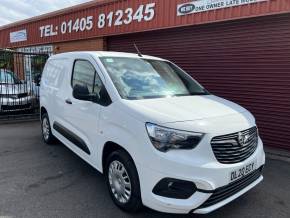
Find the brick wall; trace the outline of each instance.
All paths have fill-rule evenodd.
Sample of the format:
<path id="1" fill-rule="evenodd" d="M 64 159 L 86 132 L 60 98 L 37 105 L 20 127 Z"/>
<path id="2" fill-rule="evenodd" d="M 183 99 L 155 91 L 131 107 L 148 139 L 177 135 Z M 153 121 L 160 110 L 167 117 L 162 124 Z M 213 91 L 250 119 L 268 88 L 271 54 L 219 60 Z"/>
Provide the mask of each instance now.
<path id="1" fill-rule="evenodd" d="M 80 40 L 68 42 L 56 43 L 54 45 L 54 53 L 59 53 L 75 51 L 101 51 L 105 50 L 105 43 L 103 39 L 104 38 L 96 38 L 94 39 Z"/>

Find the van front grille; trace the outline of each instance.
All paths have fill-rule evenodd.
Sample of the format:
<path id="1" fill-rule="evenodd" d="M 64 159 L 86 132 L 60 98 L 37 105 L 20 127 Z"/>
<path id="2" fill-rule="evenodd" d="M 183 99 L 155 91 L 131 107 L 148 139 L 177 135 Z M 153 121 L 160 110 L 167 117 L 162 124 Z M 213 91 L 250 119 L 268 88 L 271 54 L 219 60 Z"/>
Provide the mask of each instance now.
<path id="1" fill-rule="evenodd" d="M 249 157 L 256 151 L 258 143 L 258 134 L 257 127 L 254 127 L 247 130 L 231 134 L 220 136 L 214 137 L 211 141 L 211 145 L 215 156 L 220 163 L 227 164 L 231 164 L 241 162 L 245 160 Z"/>

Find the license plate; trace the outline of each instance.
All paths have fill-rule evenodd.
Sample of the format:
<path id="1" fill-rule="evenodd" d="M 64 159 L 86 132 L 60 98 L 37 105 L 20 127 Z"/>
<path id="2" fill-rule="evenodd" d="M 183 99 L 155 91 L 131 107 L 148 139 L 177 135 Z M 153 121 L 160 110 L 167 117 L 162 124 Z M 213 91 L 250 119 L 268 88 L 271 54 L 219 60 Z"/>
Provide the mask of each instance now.
<path id="1" fill-rule="evenodd" d="M 249 174 L 255 170 L 256 168 L 256 163 L 254 162 L 250 162 L 252 163 L 247 164 L 244 166 L 235 170 L 230 173 L 230 182 L 232 182 L 244 177 L 245 176 Z"/>

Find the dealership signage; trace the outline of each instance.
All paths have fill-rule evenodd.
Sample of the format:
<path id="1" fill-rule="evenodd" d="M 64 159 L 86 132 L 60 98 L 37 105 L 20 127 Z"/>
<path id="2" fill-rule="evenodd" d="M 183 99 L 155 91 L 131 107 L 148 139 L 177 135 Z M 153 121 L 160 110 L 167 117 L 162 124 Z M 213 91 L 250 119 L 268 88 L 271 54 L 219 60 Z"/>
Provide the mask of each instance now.
<path id="1" fill-rule="evenodd" d="M 78 17 L 74 19 L 65 20 L 56 25 L 50 24 L 42 26 L 39 29 L 41 38 L 49 37 L 53 36 L 62 35 L 80 32 L 90 31 L 95 28 L 99 29 L 117 27 L 129 25 L 133 22 L 141 23 L 150 21 L 154 19 L 155 15 L 155 9 L 156 3 L 150 3 L 146 4 L 139 5 L 136 9 L 130 7 L 123 10 L 119 9 L 112 10 L 106 13 L 99 13 L 96 17 L 92 15 L 84 17 Z"/>
<path id="2" fill-rule="evenodd" d="M 78 7 L 72 10 L 66 10 L 30 19 L 20 24 L 14 25 L 0 30 L 2 37 L 0 41 L 1 47 L 22 47 L 34 45 L 50 44 L 61 42 L 86 39 L 147 31 L 191 25 L 210 23 L 208 22 L 236 19 L 244 17 L 252 17 L 280 13 L 290 9 L 290 5 L 286 4 L 290 0 L 279 0 L 284 7 L 277 7 L 277 2 L 273 0 L 200 0 L 123 0 L 113 1 L 109 0 L 89 4 L 88 6 Z M 220 16 L 211 16 L 217 12 Z M 225 12 L 224 16 L 219 13 Z M 184 19 L 189 16 L 191 19 Z"/>
<path id="3" fill-rule="evenodd" d="M 18 48 L 17 50 L 18 52 L 31 53 L 52 53 L 53 51 L 53 46 L 51 45 L 44 45 L 42 46 L 36 46 L 28 47 Z"/>
<path id="4" fill-rule="evenodd" d="M 198 1 L 187 2 L 189 3 L 179 4 L 177 7 L 177 15 L 180 16 L 185 15 L 202 12 L 213 10 L 238 6 L 250 4 L 260 2 L 267 1 L 269 0 L 196 0 Z"/>
<path id="5" fill-rule="evenodd" d="M 22 30 L 14 32 L 10 32 L 10 43 L 14 43 L 18 42 L 27 41 L 27 30 L 25 29 Z"/>

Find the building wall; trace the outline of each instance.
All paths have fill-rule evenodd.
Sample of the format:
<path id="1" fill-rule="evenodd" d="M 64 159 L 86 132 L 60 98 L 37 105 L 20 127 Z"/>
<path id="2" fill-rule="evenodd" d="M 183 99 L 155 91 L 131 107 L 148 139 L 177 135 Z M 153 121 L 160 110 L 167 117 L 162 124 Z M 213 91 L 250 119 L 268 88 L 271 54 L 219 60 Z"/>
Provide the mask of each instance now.
<path id="1" fill-rule="evenodd" d="M 290 149 L 288 141 L 290 133 L 289 127 L 290 119 L 290 103 L 289 99 L 290 87 L 290 58 L 290 24 L 290 0 L 251 0 L 252 4 L 229 7 L 178 16 L 178 4 L 190 2 L 190 0 L 108 0 L 89 7 L 56 12 L 26 21 L 0 28 L 0 48 L 14 48 L 51 44 L 55 53 L 83 50 L 107 50 L 136 52 L 133 45 L 135 42 L 143 53 L 171 59 L 182 67 L 213 93 L 234 101 L 246 107 L 256 115 L 261 134 L 267 145 Z M 154 16 L 149 21 L 144 19 L 134 20 L 128 24 L 124 23 L 126 9 L 132 9 L 134 14 L 143 4 L 145 8 L 149 4 L 154 5 Z M 75 30 L 61 32 L 62 25 L 72 25 L 80 20 L 90 18 L 92 22 L 92 27 L 83 31 Z M 11 43 L 10 34 L 21 30 L 26 30 L 26 39 L 20 42 Z M 113 20 L 110 26 L 107 19 L 104 27 L 97 27 L 102 13 L 107 16 L 113 12 Z M 121 10 L 123 14 L 121 25 L 115 25 L 117 17 L 116 13 Z M 191 2 L 198 4 L 203 0 Z M 48 27 L 48 31 L 44 31 L 43 27 Z M 142 16 L 146 15 L 143 9 Z"/>
<path id="2" fill-rule="evenodd" d="M 185 26 L 245 18 L 290 12 L 290 0 L 242 0 L 238 1 L 222 0 L 224 5 L 235 2 L 243 2 L 243 5 L 239 4 L 225 7 L 214 7 L 214 10 L 204 10 L 200 12 L 192 13 L 188 13 L 182 16 L 178 14 L 178 5 L 189 2 L 191 0 L 118 0 L 114 1 L 108 0 L 96 4 L 86 8 L 76 8 L 73 10 L 65 10 L 60 13 L 56 12 L 7 26 L 0 29 L 0 48 L 10 48 L 37 45 L 92 38 L 106 36 L 137 32 L 141 32 L 159 29 L 172 28 L 178 26 Z M 128 19 L 128 13 L 133 15 L 140 11 L 136 19 Z M 87 25 L 81 31 L 79 27 L 81 19 Z M 211 1 L 200 0 L 191 2 L 192 4 L 197 6 L 200 2 L 209 2 Z M 112 22 L 107 21 L 110 14 L 113 16 Z M 11 41 L 10 33 L 14 36 Z M 104 15 L 104 19 L 99 18 Z M 77 28 L 72 28 L 76 24 Z M 103 23 L 105 25 L 98 25 Z"/>
<path id="3" fill-rule="evenodd" d="M 95 38 L 97 39 L 80 40 L 68 42 L 55 43 L 54 46 L 54 52 L 55 54 L 59 53 L 75 51 L 101 51 L 105 49 L 105 42 L 104 42 L 103 38 Z"/>
<path id="4" fill-rule="evenodd" d="M 13 54 L 13 62 L 14 62 L 12 71 L 16 74 L 17 78 L 21 80 L 25 80 L 25 74 L 24 63 L 25 55 L 24 55 L 20 53 L 17 53 Z"/>

